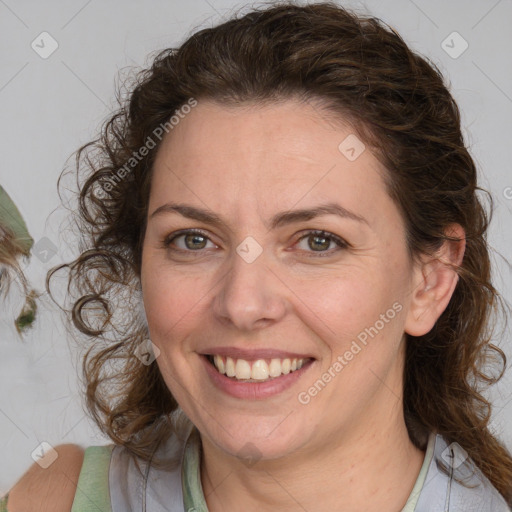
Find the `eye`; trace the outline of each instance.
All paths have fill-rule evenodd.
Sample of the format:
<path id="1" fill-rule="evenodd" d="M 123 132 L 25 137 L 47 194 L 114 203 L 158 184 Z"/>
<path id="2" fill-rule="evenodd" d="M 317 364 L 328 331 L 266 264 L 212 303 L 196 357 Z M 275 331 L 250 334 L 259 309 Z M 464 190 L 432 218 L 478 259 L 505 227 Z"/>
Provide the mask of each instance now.
<path id="1" fill-rule="evenodd" d="M 306 242 L 305 249 L 303 245 L 302 249 L 308 252 L 318 253 L 316 254 L 312 254 L 313 257 L 320 256 L 328 256 L 342 249 L 348 248 L 349 244 L 338 236 L 328 232 L 319 230 L 310 231 L 299 239 L 298 243 Z M 336 247 L 334 250 L 328 250 L 333 243 Z"/>
<path id="2" fill-rule="evenodd" d="M 178 251 L 189 252 L 198 252 L 206 247 L 207 242 L 209 241 L 216 247 L 202 231 L 194 229 L 195 230 L 185 230 L 175 233 L 174 233 L 166 238 L 163 243 L 164 248 L 176 250 L 170 246 L 174 245 L 177 246 Z M 180 244 L 176 242 L 180 240 Z"/>
<path id="3" fill-rule="evenodd" d="M 346 249 L 351 245 L 333 233 L 320 230 L 311 230 L 298 239 L 297 245 L 303 244 L 302 250 L 306 252 L 313 253 L 307 256 L 316 257 L 329 256 L 342 249 Z M 215 249 L 216 246 L 209 238 L 206 234 L 199 230 L 193 229 L 180 231 L 172 234 L 165 238 L 163 242 L 163 247 L 169 250 L 188 253 L 199 252 L 207 247 L 209 241 Z M 331 249 L 334 243 L 335 248 Z"/>

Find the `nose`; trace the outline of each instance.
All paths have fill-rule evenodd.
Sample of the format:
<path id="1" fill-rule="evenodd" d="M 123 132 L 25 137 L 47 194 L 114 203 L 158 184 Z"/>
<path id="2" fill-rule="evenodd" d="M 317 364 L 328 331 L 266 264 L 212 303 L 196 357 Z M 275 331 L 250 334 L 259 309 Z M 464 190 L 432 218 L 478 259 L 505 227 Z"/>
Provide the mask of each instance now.
<path id="1" fill-rule="evenodd" d="M 266 260 L 264 251 L 256 260 L 249 263 L 242 258 L 239 254 L 234 252 L 230 260 L 230 267 L 226 274 L 221 281 L 220 287 L 213 300 L 212 309 L 217 319 L 224 324 L 233 326 L 242 331 L 249 331 L 260 328 L 280 320 L 286 314 L 287 306 L 287 287 L 279 278 L 275 270 L 270 269 Z"/>

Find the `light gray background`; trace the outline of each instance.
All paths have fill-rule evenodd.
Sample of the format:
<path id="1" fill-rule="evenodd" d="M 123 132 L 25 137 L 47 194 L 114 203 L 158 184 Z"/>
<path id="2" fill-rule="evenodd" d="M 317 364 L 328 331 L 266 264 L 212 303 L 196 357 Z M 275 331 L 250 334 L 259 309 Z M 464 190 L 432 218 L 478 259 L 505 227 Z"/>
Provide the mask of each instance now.
<path id="1" fill-rule="evenodd" d="M 0 182 L 19 206 L 36 241 L 49 239 L 58 252 L 46 261 L 34 255 L 26 270 L 34 285 L 42 291 L 46 270 L 67 258 L 73 253 L 73 240 L 62 224 L 67 214 L 59 205 L 56 181 L 67 160 L 80 145 L 94 137 L 100 124 L 114 104 L 114 82 L 120 69 L 126 66 L 142 66 L 150 52 L 178 44 L 196 28 L 215 24 L 245 3 L 228 0 L 149 1 L 141 2 L 121 0 L 28 1 L 0 0 L 0 75 L 1 147 Z M 398 0 L 388 1 L 368 0 L 363 2 L 345 1 L 343 5 L 378 16 L 395 28 L 411 46 L 437 63 L 451 83 L 453 93 L 461 108 L 463 124 L 473 155 L 482 174 L 482 185 L 495 195 L 496 213 L 490 235 L 491 244 L 497 252 L 511 260 L 512 176 L 511 172 L 512 62 L 511 0 Z M 0 312 L 0 494 L 6 492 L 32 462 L 31 453 L 43 440 L 53 445 L 66 442 L 85 445 L 108 443 L 85 416 L 79 390 L 79 352 L 67 336 L 55 307 L 44 306 L 33 330 L 21 341 L 12 327 L 12 303 Z M 492 393 L 494 403 L 493 428 L 512 450 L 512 409 L 511 370 Z M 512 273 L 497 254 L 495 284 L 509 302 L 512 296 Z M 44 30 L 58 42 L 58 50 L 44 60 L 30 46 Z M 446 53 L 441 44 L 455 30 L 468 42 L 468 49 L 455 60 Z M 510 330 L 500 342 L 512 361 Z M 456 37 L 446 41 L 457 50 L 462 41 Z"/>

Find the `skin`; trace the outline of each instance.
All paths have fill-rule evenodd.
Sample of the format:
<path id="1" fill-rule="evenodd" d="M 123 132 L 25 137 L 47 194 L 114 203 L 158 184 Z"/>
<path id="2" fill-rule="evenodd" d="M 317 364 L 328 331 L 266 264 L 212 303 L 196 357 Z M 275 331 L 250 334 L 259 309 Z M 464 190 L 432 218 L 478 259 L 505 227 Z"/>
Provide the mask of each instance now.
<path id="1" fill-rule="evenodd" d="M 465 244 L 446 243 L 435 257 L 412 262 L 407 253 L 403 217 L 383 186 L 385 170 L 368 148 L 354 161 L 349 161 L 337 147 L 353 130 L 347 125 L 332 125 L 318 107 L 290 99 L 264 106 L 229 107 L 203 100 L 163 139 L 154 167 L 141 271 L 143 298 L 152 342 L 162 351 L 156 361 L 171 392 L 200 432 L 203 446 L 201 479 L 209 510 L 271 511 L 319 510 L 396 512 L 404 506 L 419 473 L 425 454 L 413 446 L 408 436 L 402 412 L 402 380 L 406 332 L 418 336 L 429 331 L 448 303 L 458 278 L 443 262 L 461 262 Z M 313 356 L 316 360 L 292 387 L 279 394 L 262 400 L 238 399 L 225 394 L 212 385 L 199 354 L 214 346 L 279 349 Z M 402 308 L 307 405 L 298 402 L 298 394 L 308 390 L 348 349 L 364 329 L 374 325 L 397 302 Z M 272 229 L 265 224 L 276 212 L 313 207 L 332 201 L 365 219 L 365 223 L 329 214 Z M 170 212 L 152 215 L 156 209 L 172 201 L 210 210 L 226 221 L 226 226 L 215 226 Z M 208 239 L 186 245 L 184 236 L 165 248 L 163 241 L 179 229 L 200 228 Z M 303 237 L 315 229 L 328 231 L 348 242 L 351 246 L 339 249 L 334 241 L 315 251 L 315 237 Z M 248 235 L 254 238 L 264 250 L 252 263 L 247 263 L 235 250 Z M 460 226 L 452 226 L 452 234 L 463 236 Z"/>
<path id="2" fill-rule="evenodd" d="M 55 447 L 58 457 L 50 466 L 44 469 L 35 462 L 9 491 L 8 506 L 9 512 L 31 512 L 36 510 L 42 512 L 69 512 L 72 506 L 84 457 L 84 450 L 80 446 L 71 444 L 63 444 Z"/>

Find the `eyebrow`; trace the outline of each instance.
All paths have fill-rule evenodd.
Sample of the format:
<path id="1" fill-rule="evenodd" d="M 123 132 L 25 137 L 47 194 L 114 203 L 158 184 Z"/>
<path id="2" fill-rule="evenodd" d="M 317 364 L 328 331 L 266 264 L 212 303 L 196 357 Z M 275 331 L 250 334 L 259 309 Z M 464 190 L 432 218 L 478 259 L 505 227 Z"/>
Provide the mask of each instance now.
<path id="1" fill-rule="evenodd" d="M 334 215 L 369 225 L 366 219 L 350 211 L 338 204 L 334 203 L 327 203 L 308 209 L 287 210 L 276 214 L 272 217 L 267 225 L 271 230 L 288 224 L 309 220 L 322 215 Z M 203 222 L 220 227 L 227 227 L 228 223 L 216 214 L 210 210 L 196 207 L 191 205 L 174 203 L 166 203 L 155 210 L 150 216 L 150 218 L 167 213 L 177 213 L 187 218 Z"/>

